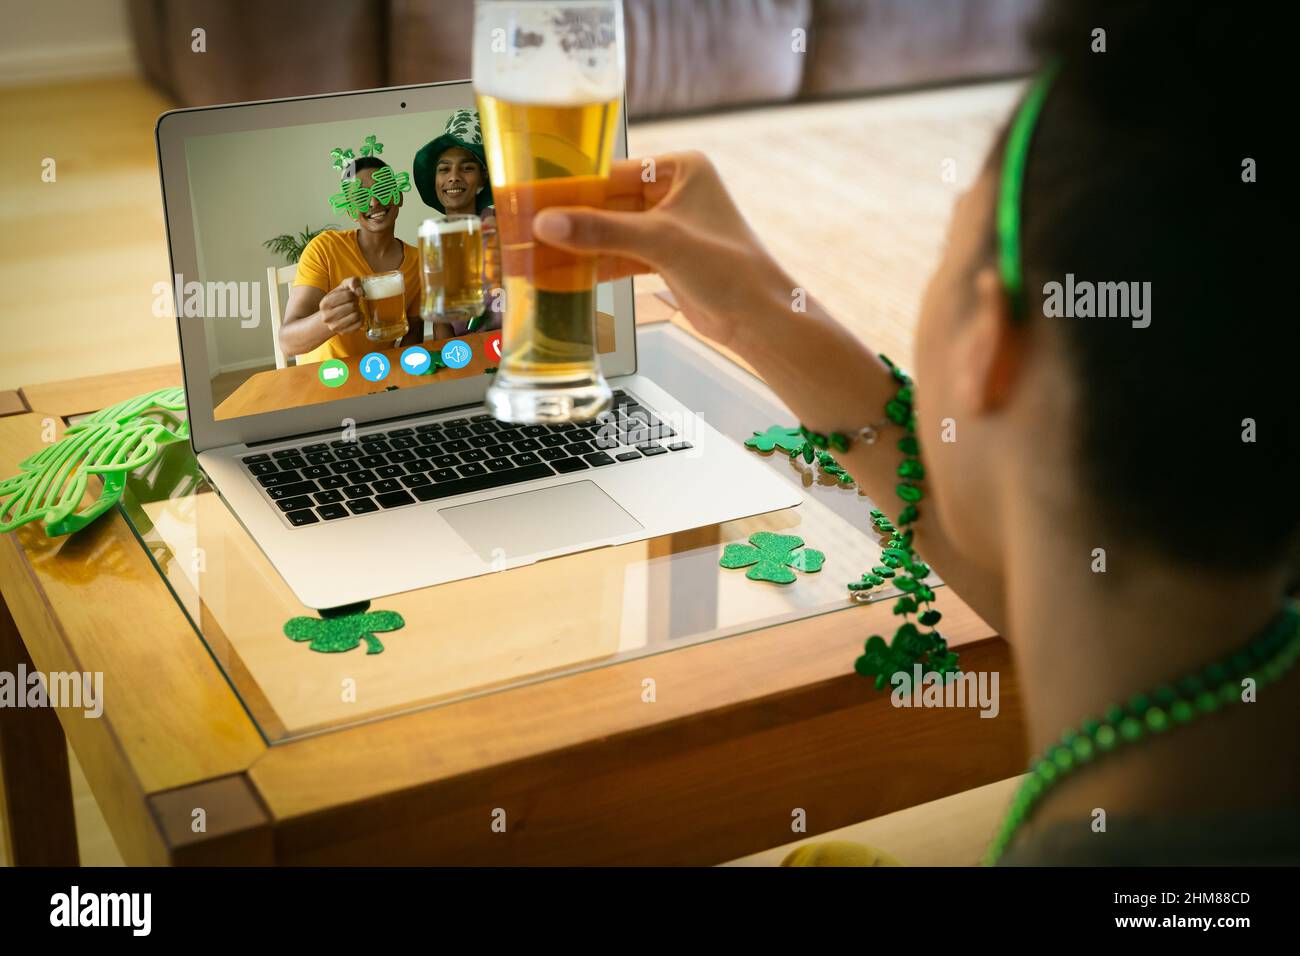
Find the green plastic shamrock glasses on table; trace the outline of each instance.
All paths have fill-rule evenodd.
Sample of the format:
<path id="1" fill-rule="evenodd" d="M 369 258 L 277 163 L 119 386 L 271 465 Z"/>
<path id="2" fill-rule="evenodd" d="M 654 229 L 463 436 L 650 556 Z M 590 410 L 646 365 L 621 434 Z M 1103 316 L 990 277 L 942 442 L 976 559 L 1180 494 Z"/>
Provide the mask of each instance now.
<path id="1" fill-rule="evenodd" d="M 44 519 L 46 534 L 52 537 L 81 530 L 118 502 L 129 472 L 154 460 L 165 445 L 189 438 L 183 388 L 173 387 L 141 395 L 88 416 L 67 428 L 64 437 L 21 462 L 19 474 L 0 481 L 0 533 L 9 532 L 28 522 Z M 88 478 L 95 474 L 104 481 L 100 494 L 85 510 L 76 511 L 86 493 Z"/>

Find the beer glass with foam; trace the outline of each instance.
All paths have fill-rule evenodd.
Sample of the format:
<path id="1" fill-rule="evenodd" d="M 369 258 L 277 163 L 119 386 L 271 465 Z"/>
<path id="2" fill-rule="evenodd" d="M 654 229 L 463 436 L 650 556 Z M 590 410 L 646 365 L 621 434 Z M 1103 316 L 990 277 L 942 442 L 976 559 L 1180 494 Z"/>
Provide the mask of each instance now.
<path id="1" fill-rule="evenodd" d="M 362 282 L 366 337 L 372 341 L 393 343 L 402 338 L 409 329 L 405 311 L 404 277 L 400 270 L 362 277 Z"/>
<path id="2" fill-rule="evenodd" d="M 488 408 L 499 419 L 514 422 L 546 422 L 591 419 L 608 407 L 613 396 L 600 371 L 595 332 L 595 257 L 572 255 L 534 241 L 531 225 L 535 213 L 548 206 L 603 206 L 623 90 L 624 47 L 621 0 L 477 0 L 473 54 L 473 75 L 500 234 L 505 305 L 502 360 L 486 399 Z"/>
<path id="3" fill-rule="evenodd" d="M 472 214 L 454 214 L 442 219 L 425 219 L 419 229 L 419 245 L 422 268 L 422 296 L 421 315 L 425 320 L 446 319 L 470 319 L 481 315 L 484 309 L 484 243 L 480 217 Z"/>

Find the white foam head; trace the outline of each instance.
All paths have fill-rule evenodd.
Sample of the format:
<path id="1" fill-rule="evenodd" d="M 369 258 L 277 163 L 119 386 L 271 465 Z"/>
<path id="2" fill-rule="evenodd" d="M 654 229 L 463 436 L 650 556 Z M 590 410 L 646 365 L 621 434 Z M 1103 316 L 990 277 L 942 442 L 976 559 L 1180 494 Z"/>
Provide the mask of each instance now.
<path id="1" fill-rule="evenodd" d="M 476 92 L 513 103 L 537 105 L 569 106 L 611 101 L 622 96 L 624 81 L 622 0 L 559 0 L 550 3 L 525 0 L 481 0 L 475 4 L 476 16 L 473 50 L 473 79 Z"/>
<path id="2" fill-rule="evenodd" d="M 373 276 L 367 276 L 362 279 L 363 292 L 367 299 L 379 299 L 404 295 L 404 283 L 402 273 L 396 272 Z"/>
<path id="3" fill-rule="evenodd" d="M 444 235 L 458 233 L 471 233 L 481 229 L 481 219 L 477 216 L 465 216 L 460 218 L 448 219 L 436 219 L 432 218 L 424 220 L 419 227 L 418 235 L 422 237 L 440 234 Z"/>

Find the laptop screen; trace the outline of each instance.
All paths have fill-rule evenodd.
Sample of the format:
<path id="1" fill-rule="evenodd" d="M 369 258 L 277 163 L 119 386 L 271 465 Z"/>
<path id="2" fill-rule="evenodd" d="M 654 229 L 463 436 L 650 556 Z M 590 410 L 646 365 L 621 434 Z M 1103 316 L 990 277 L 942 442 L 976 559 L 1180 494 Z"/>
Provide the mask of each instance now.
<path id="1" fill-rule="evenodd" d="M 198 275 L 175 277 L 174 299 L 179 314 L 203 317 L 215 420 L 227 420 L 407 388 L 436 388 L 440 383 L 492 374 L 499 359 L 504 309 L 495 208 L 475 110 L 446 110 L 193 136 L 184 139 Z M 615 351 L 613 286 L 603 283 L 595 297 L 597 347 L 602 354 Z"/>

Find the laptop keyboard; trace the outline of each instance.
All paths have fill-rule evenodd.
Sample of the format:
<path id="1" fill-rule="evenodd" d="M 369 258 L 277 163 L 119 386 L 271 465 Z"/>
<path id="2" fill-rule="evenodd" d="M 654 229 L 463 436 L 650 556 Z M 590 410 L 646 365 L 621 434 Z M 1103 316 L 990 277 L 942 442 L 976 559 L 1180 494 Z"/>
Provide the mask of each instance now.
<path id="1" fill-rule="evenodd" d="M 242 463 L 290 527 L 303 527 L 540 479 L 629 463 L 693 447 L 634 397 L 615 390 L 613 407 L 591 423 L 522 426 L 499 422 L 488 413 L 358 434 L 355 441 L 317 441 L 241 457 Z"/>

